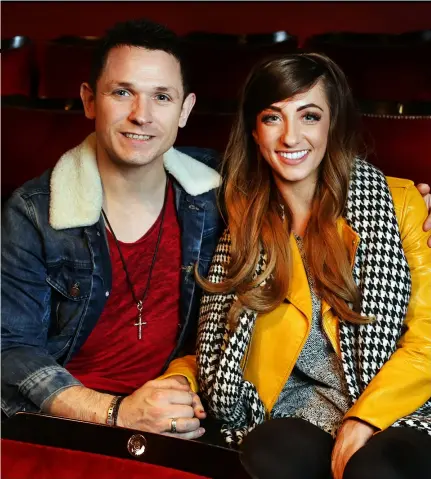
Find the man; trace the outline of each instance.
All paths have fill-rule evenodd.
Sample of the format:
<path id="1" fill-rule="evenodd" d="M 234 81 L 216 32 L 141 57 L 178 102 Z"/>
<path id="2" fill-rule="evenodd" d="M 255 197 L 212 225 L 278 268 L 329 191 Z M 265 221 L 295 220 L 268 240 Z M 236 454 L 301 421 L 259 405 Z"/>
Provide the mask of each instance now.
<path id="1" fill-rule="evenodd" d="M 423 197 L 428 209 L 429 213 L 429 214 L 423 226 L 424 231 L 428 231 L 431 230 L 431 190 L 430 186 L 426 184 L 421 183 L 417 185 L 417 188 Z M 431 234 L 430 236 L 427 243 L 430 248 L 431 248 Z"/>
<path id="2" fill-rule="evenodd" d="M 3 221 L 2 284 L 2 410 L 8 416 L 20 410 L 38 410 L 55 415 L 195 438 L 203 434 L 198 421 L 206 416 L 197 395 L 195 378 L 186 372 L 195 366 L 192 357 L 175 358 L 185 347 L 195 328 L 200 294 L 193 281 L 193 266 L 196 261 L 202 274 L 206 274 L 220 231 L 214 191 L 221 181 L 218 173 L 204 163 L 216 162 L 210 150 L 192 149 L 189 156 L 172 148 L 179 127 L 184 127 L 195 101 L 195 95 L 190 93 L 176 35 L 161 26 L 147 21 L 133 21 L 118 25 L 109 32 L 97 53 L 90 83 L 82 84 L 81 95 L 87 117 L 95 120 L 95 132 L 76 148 L 66 153 L 52 170 L 17 190 L 5 208 Z M 154 382 L 163 370 L 162 378 Z"/>
<path id="3" fill-rule="evenodd" d="M 219 174 L 204 163 L 216 162 L 210 150 L 191 149 L 188 156 L 173 149 L 178 127 L 184 127 L 196 98 L 190 93 L 175 34 L 147 20 L 118 24 L 107 35 L 96 57 L 90 83 L 82 84 L 81 95 L 87 117 L 95 120 L 95 133 L 62 157 L 54 168 L 16 191 L 4 210 L 2 240 L 2 410 L 8 417 L 18 411 L 42 411 L 55 415 L 128 427 L 187 438 L 196 438 L 204 434 L 199 421 L 206 416 L 196 392 L 193 357 L 183 356 L 196 325 L 200 294 L 193 279 L 193 266 L 197 261 L 200 274 L 205 275 L 220 233 L 220 225 L 214 192 L 220 181 Z"/>

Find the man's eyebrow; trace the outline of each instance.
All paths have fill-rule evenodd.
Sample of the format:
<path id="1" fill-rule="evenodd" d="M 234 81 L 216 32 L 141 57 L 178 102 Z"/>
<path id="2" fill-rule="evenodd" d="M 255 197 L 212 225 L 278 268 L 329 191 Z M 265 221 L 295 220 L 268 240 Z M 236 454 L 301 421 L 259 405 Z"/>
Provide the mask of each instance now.
<path id="1" fill-rule="evenodd" d="M 109 84 L 109 86 L 114 87 L 120 87 L 130 89 L 134 89 L 135 87 L 133 83 L 127 82 L 123 82 L 111 81 Z"/>
<path id="2" fill-rule="evenodd" d="M 178 96 L 180 96 L 180 94 L 178 90 L 175 87 L 171 86 L 156 86 L 158 87 L 154 87 L 153 90 L 159 92 L 167 92 L 167 93 L 171 92 L 175 93 Z"/>

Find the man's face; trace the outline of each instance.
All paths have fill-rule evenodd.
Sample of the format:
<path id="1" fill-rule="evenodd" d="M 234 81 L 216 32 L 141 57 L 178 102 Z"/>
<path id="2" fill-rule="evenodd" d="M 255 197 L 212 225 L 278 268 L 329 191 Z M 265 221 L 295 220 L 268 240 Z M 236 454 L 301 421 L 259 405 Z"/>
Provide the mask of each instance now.
<path id="1" fill-rule="evenodd" d="M 192 93 L 183 101 L 184 94 L 180 66 L 175 57 L 161 50 L 151 51 L 140 47 L 121 46 L 111 50 L 108 54 L 105 66 L 97 82 L 95 96 L 88 84 L 82 84 L 81 93 L 87 118 L 94 119 L 97 138 L 97 149 L 98 161 L 108 160 L 120 166 L 140 166 L 149 164 L 155 161 L 162 161 L 163 154 L 174 144 L 179 126 L 184 127 L 196 98 Z"/>

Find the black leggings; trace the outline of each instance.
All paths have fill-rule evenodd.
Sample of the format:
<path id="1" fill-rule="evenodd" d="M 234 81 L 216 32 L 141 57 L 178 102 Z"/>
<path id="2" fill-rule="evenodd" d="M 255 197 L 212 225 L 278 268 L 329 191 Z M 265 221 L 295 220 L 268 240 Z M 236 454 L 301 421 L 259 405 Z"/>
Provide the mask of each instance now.
<path id="1" fill-rule="evenodd" d="M 242 455 L 242 463 L 253 479 L 331 479 L 331 454 L 334 441 L 331 436 L 317 427 L 301 419 L 283 418 L 268 421 L 257 427 L 245 438 L 241 447 Z M 356 452 L 349 461 L 344 472 L 343 479 L 431 479 L 431 436 L 423 432 L 407 428 L 390 428 L 370 438 L 366 445 Z"/>

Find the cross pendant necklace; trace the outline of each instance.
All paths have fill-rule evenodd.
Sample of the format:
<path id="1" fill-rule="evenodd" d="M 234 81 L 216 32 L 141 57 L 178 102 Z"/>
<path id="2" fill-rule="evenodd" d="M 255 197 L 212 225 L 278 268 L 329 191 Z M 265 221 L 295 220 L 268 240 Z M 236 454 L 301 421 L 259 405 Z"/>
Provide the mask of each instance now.
<path id="1" fill-rule="evenodd" d="M 142 338 L 142 326 L 148 325 L 147 324 L 147 322 L 143 321 L 142 320 L 142 313 L 143 305 L 142 301 L 140 301 L 137 303 L 138 315 L 138 321 L 133 325 L 138 327 L 138 339 L 141 340 Z"/>
<path id="2" fill-rule="evenodd" d="M 113 236 L 121 259 L 127 282 L 138 312 L 137 321 L 134 325 L 138 328 L 137 334 L 138 340 L 142 340 L 142 327 L 147 325 L 147 321 L 143 321 L 143 308 L 149 289 L 153 270 L 156 260 L 162 236 L 163 227 L 167 201 L 167 197 L 169 188 L 169 179 L 167 176 L 166 181 L 163 207 L 162 207 L 160 223 L 157 240 L 148 275 L 146 286 L 141 300 L 138 300 L 135 289 L 130 277 L 124 257 L 121 250 L 119 242 L 108 219 L 104 210 L 102 208 L 102 215 Z"/>

